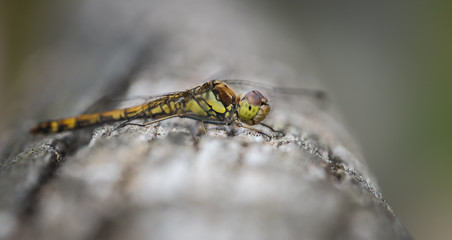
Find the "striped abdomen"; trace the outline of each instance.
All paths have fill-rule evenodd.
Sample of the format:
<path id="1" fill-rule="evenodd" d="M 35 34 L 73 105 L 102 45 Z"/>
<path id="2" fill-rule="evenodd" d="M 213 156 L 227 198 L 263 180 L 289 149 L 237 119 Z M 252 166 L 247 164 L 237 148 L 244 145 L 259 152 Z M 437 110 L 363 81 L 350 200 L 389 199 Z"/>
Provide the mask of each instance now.
<path id="1" fill-rule="evenodd" d="M 103 124 L 118 121 L 145 118 L 152 118 L 156 119 L 167 116 L 176 114 L 180 112 L 182 107 L 183 106 L 175 101 L 180 98 L 180 95 L 175 95 L 171 96 L 166 96 L 148 103 L 142 105 L 98 113 L 85 114 L 74 117 L 60 119 L 41 122 L 34 126 L 29 132 L 33 134 L 58 132 Z"/>

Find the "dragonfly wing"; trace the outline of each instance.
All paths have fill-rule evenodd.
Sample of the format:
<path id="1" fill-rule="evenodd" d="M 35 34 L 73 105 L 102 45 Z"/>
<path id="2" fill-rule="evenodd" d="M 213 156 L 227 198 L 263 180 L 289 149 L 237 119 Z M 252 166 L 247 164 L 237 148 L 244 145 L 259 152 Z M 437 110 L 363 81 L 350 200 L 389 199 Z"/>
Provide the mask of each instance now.
<path id="1" fill-rule="evenodd" d="M 289 88 L 277 87 L 267 84 L 260 83 L 247 80 L 231 79 L 221 80 L 237 91 L 243 91 L 242 94 L 245 94 L 247 91 L 256 90 L 260 91 L 262 94 L 268 98 L 270 102 L 276 102 L 281 101 L 286 104 L 292 101 L 306 100 L 314 103 L 320 106 L 325 106 L 328 99 L 326 92 L 322 90 L 305 88 Z M 236 92 L 237 94 L 240 92 Z"/>
<path id="2" fill-rule="evenodd" d="M 173 91 L 175 92 L 170 92 L 162 94 L 145 96 L 137 95 L 124 98 L 115 98 L 111 100 L 113 101 L 117 101 L 118 103 L 133 102 L 137 102 L 134 104 L 141 104 L 145 103 L 150 102 L 156 99 L 168 96 L 175 95 L 185 92 L 186 91 Z"/>
<path id="3" fill-rule="evenodd" d="M 186 91 L 177 91 L 173 92 L 169 92 L 162 94 L 145 96 L 141 96 L 137 95 L 123 98 L 111 95 L 106 95 L 102 97 L 89 107 L 84 113 L 94 113 L 102 111 L 106 111 L 115 109 L 120 108 L 130 107 L 132 106 L 141 105 L 152 101 L 162 97 L 179 94 Z"/>

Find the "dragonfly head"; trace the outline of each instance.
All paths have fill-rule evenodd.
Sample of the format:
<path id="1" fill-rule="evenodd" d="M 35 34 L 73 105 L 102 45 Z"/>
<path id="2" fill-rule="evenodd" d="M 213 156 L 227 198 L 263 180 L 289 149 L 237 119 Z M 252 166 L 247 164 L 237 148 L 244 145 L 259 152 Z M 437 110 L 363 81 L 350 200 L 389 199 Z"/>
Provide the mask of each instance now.
<path id="1" fill-rule="evenodd" d="M 270 106 L 267 99 L 258 91 L 249 92 L 240 100 L 238 110 L 238 115 L 241 121 L 249 125 L 255 125 L 259 123 L 264 120 L 270 111 Z"/>

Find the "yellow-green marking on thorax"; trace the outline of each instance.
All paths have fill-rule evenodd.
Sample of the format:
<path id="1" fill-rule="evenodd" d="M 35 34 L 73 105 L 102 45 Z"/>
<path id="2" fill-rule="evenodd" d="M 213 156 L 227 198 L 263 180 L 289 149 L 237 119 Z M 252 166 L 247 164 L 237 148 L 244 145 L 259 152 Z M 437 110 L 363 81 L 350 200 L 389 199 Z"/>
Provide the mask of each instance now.
<path id="1" fill-rule="evenodd" d="M 214 93 L 210 90 L 209 90 L 194 99 L 189 100 L 186 105 L 187 109 L 194 113 L 198 115 L 205 116 L 209 116 L 208 111 L 211 109 L 216 112 L 222 114 L 226 112 L 226 109 L 222 102 L 217 99 Z"/>
<path id="2" fill-rule="evenodd" d="M 196 114 L 197 115 L 203 116 L 207 116 L 208 114 L 198 103 L 195 99 L 192 99 L 187 102 L 186 107 L 188 110 Z"/>
<path id="3" fill-rule="evenodd" d="M 212 91 L 209 91 L 202 95 L 205 95 L 203 96 L 207 103 L 207 104 L 211 106 L 214 111 L 221 114 L 225 112 L 226 110 L 226 109 L 222 102 L 218 100 L 217 99 L 215 95 Z"/>

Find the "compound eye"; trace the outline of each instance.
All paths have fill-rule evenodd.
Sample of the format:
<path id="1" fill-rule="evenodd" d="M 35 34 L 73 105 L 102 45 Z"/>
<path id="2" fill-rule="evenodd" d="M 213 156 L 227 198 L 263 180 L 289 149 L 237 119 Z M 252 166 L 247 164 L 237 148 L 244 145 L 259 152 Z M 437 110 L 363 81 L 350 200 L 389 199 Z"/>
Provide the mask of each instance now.
<path id="1" fill-rule="evenodd" d="M 247 100 L 250 105 L 259 106 L 262 104 L 266 104 L 267 103 L 267 99 L 259 92 L 254 90 L 254 91 L 249 92 L 243 97 L 242 101 L 245 100 Z"/>
<path id="2" fill-rule="evenodd" d="M 251 91 L 244 96 L 241 100 L 239 104 L 239 109 L 238 114 L 240 119 L 245 123 L 250 125 L 254 125 L 258 123 L 264 119 L 267 115 L 270 109 L 269 105 L 267 104 L 268 100 L 258 91 Z"/>

